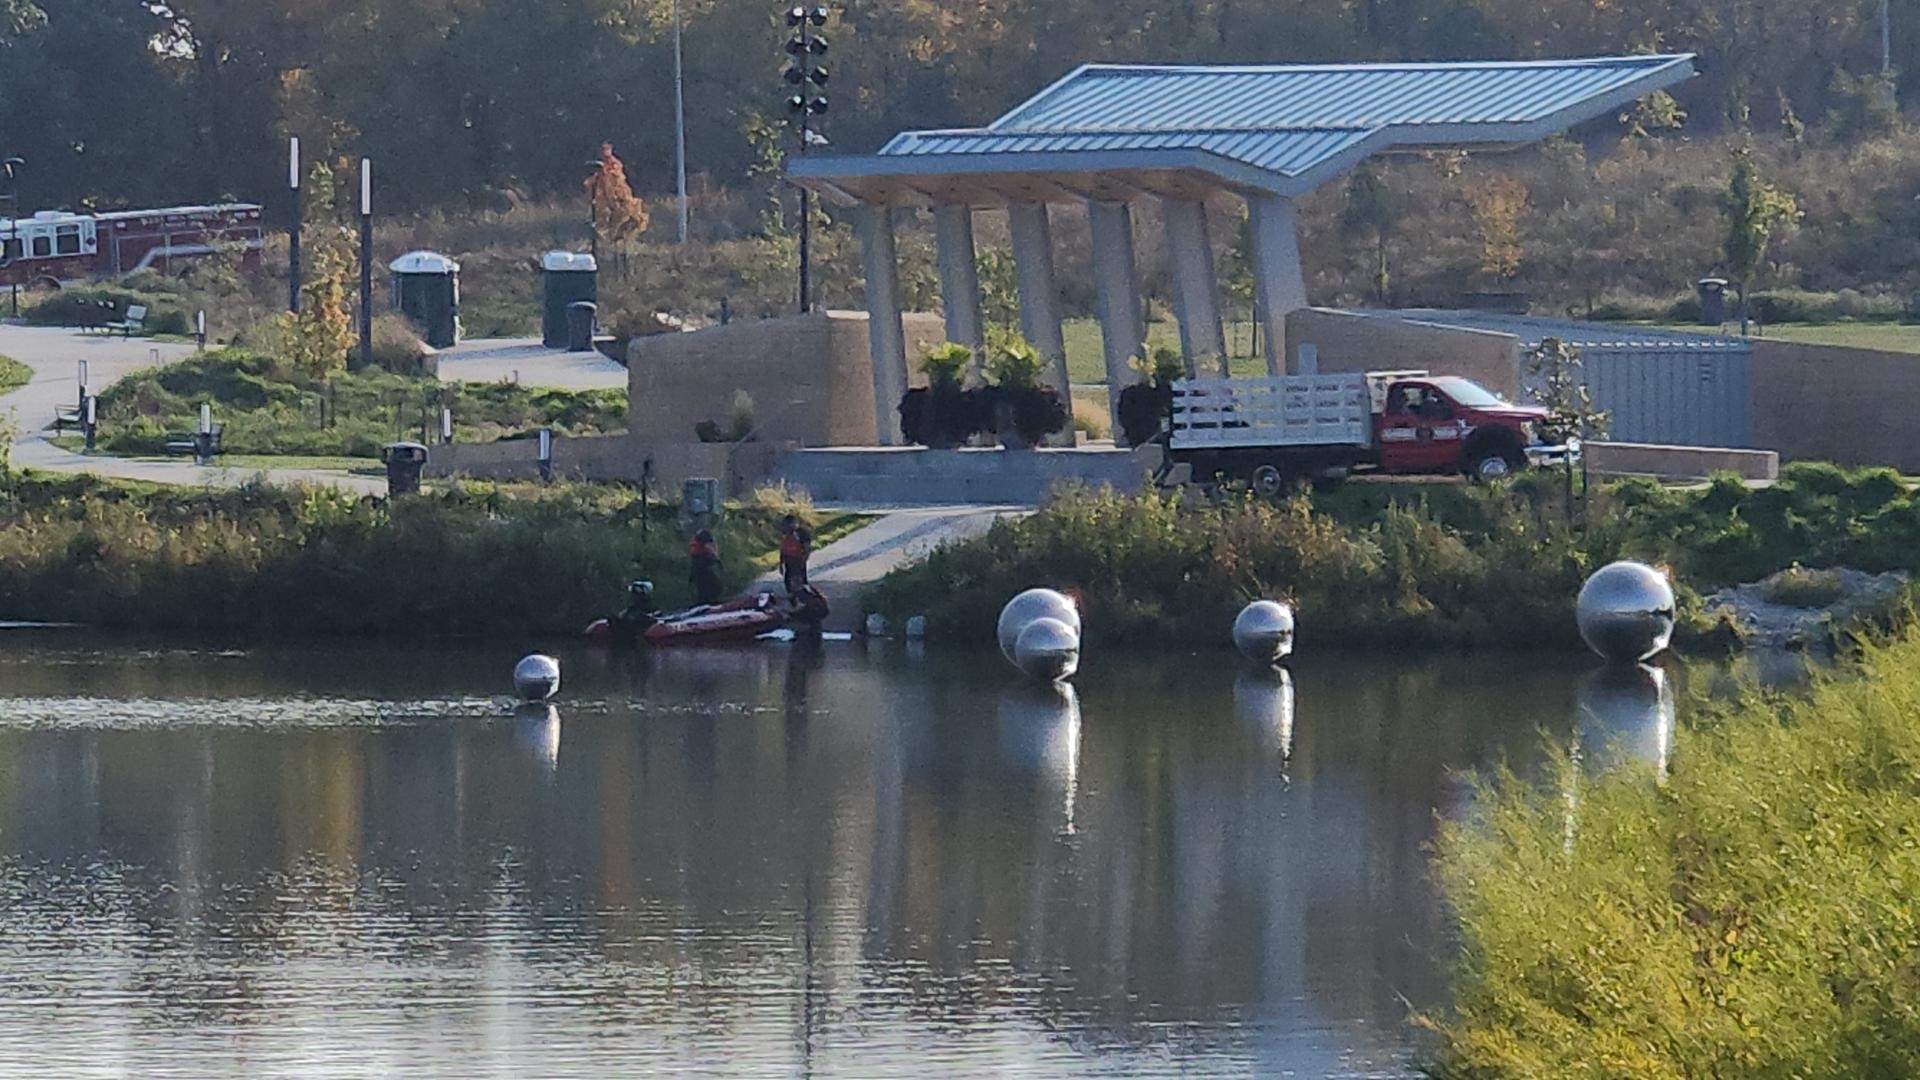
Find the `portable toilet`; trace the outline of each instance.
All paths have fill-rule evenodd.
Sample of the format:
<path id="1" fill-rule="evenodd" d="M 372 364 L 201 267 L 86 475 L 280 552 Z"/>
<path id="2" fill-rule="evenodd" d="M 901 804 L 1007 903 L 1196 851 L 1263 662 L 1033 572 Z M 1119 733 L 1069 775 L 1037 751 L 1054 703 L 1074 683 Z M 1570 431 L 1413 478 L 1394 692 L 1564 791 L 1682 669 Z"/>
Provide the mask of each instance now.
<path id="1" fill-rule="evenodd" d="M 415 251 L 391 262 L 393 307 L 421 327 L 427 344 L 435 348 L 450 348 L 457 344 L 459 337 L 459 264 L 446 256 L 428 251 Z"/>
<path id="2" fill-rule="evenodd" d="M 561 251 L 550 251 L 542 259 L 544 297 L 543 310 L 543 344 L 550 349 L 566 349 L 569 344 L 569 307 L 580 302 L 597 303 L 597 265 L 593 255 Z"/>

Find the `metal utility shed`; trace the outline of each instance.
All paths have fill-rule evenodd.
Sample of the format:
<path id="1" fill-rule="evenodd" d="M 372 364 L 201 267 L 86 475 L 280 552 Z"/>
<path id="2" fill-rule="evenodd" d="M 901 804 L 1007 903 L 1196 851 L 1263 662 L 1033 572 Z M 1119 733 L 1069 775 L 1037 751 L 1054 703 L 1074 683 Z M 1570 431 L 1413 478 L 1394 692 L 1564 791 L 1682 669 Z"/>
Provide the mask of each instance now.
<path id="1" fill-rule="evenodd" d="M 884 442 L 900 441 L 894 406 L 908 384 L 891 208 L 932 206 L 937 230 L 940 276 L 949 338 L 979 350 L 984 343 L 971 217 L 973 209 L 1002 206 L 1008 211 L 1016 263 L 1022 333 L 1049 359 L 1047 382 L 1064 390 L 1067 381 L 1048 207 L 1066 202 L 1088 205 L 1111 405 L 1131 377 L 1126 363 L 1145 337 L 1133 248 L 1132 206 L 1146 199 L 1159 201 L 1165 221 L 1183 351 L 1190 369 L 1226 356 L 1215 270 L 1206 237 L 1209 202 L 1239 197 L 1249 204 L 1255 248 L 1256 301 L 1274 374 L 1287 371 L 1286 314 L 1307 306 L 1293 201 L 1374 154 L 1453 148 L 1506 149 L 1529 144 L 1693 76 L 1691 54 L 1544 61 L 1250 66 L 1084 65 L 984 128 L 903 132 L 873 155 L 800 157 L 789 162 L 790 179 L 844 205 L 860 206 L 878 418 Z"/>
<path id="2" fill-rule="evenodd" d="M 1582 358 L 1586 384 L 1596 407 L 1610 414 L 1608 437 L 1620 441 L 1671 445 L 1752 448 L 1754 444 L 1752 350 L 1745 338 L 1651 327 L 1455 310 L 1408 309 L 1355 313 L 1512 335 L 1522 350 L 1530 350 L 1551 336 L 1576 348 Z M 1532 388 L 1523 363 L 1522 382 Z"/>

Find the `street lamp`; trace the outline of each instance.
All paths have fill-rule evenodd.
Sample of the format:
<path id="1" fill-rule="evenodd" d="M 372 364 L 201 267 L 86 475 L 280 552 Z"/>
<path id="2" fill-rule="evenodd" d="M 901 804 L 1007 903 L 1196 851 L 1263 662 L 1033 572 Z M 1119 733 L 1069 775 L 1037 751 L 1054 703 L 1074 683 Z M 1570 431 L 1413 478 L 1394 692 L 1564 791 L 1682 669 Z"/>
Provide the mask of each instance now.
<path id="1" fill-rule="evenodd" d="M 687 242 L 689 231 L 689 207 L 687 169 L 686 134 L 682 36 L 682 23 L 679 0 L 673 0 L 671 15 L 673 22 L 674 87 L 676 138 L 676 163 L 678 208 L 678 242 L 683 245 Z"/>
<path id="2" fill-rule="evenodd" d="M 790 60 L 783 76 L 790 89 L 786 104 L 797 139 L 796 153 L 804 155 L 819 138 L 812 128 L 817 118 L 823 117 L 829 106 L 824 92 L 831 77 L 824 61 L 829 49 L 828 41 L 819 32 L 831 15 L 825 6 L 793 6 L 786 13 L 786 23 L 792 35 L 784 46 Z M 799 307 L 802 314 L 812 311 L 811 263 L 811 192 L 803 186 L 800 191 L 799 276 Z"/>
<path id="3" fill-rule="evenodd" d="M 373 361 L 372 344 L 372 287 L 373 217 L 371 167 L 370 159 L 363 157 L 360 162 L 360 274 L 359 343 L 360 365 L 363 369 L 370 367 Z"/>
<path id="4" fill-rule="evenodd" d="M 0 245 L 0 268 L 7 268 L 19 254 L 18 215 L 19 211 L 18 176 L 20 170 L 26 164 L 23 158 L 13 156 L 0 161 L 0 176 L 7 181 L 8 223 L 9 234 L 5 243 Z M 16 279 L 10 286 L 10 301 L 11 317 L 19 318 L 19 285 Z"/>
<path id="5" fill-rule="evenodd" d="M 291 218 L 289 238 L 289 311 L 296 315 L 301 311 L 301 236 L 303 225 L 303 214 L 300 169 L 300 139 L 292 136 L 289 141 L 289 183 L 291 194 Z"/>

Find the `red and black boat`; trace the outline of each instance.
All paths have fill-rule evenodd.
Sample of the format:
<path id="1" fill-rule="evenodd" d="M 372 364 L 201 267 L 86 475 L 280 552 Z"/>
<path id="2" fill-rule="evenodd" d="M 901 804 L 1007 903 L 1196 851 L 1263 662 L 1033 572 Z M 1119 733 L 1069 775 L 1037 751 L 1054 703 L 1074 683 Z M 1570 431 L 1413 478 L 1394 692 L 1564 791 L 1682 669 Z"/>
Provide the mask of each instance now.
<path id="1" fill-rule="evenodd" d="M 829 614 L 828 602 L 819 591 L 808 585 L 784 600 L 770 593 L 758 593 L 724 603 L 698 606 L 669 614 L 649 611 L 651 590 L 636 582 L 633 588 L 634 602 L 618 616 L 597 621 L 587 628 L 587 638 L 595 644 L 610 645 L 644 644 L 662 646 L 721 644 L 752 641 L 768 633 L 794 625 L 816 630 Z"/>

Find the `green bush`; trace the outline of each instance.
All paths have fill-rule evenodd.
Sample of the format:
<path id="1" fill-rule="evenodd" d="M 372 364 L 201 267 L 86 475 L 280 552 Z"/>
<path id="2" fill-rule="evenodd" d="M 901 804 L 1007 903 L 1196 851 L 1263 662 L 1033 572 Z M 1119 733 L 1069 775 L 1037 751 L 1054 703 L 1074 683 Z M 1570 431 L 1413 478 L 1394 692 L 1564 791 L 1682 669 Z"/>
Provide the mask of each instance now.
<path id="1" fill-rule="evenodd" d="M 459 636 L 491 633 L 569 635 L 620 605 L 632 577 L 652 578 L 665 605 L 690 600 L 683 535 L 675 522 L 676 508 L 655 503 L 643 514 L 636 492 L 608 485 L 459 485 L 423 497 L 384 502 L 334 490 L 251 486 L 229 491 L 151 488 L 94 479 L 13 475 L 0 486 L 0 616 L 160 629 Z M 727 512 L 718 528 L 726 585 L 737 588 L 756 575 L 777 543 L 780 514 L 794 511 L 813 524 L 811 509 L 770 500 L 750 502 Z"/>
<path id="2" fill-rule="evenodd" d="M 1803 698 L 1749 701 L 1679 731 L 1664 785 L 1633 769 L 1590 780 L 1565 763 L 1542 788 L 1505 773 L 1483 786 L 1474 815 L 1443 830 L 1439 875 L 1461 928 L 1453 1010 L 1430 1021 L 1441 1039 L 1429 1072 L 1458 1078 L 1889 1077 L 1920 1075 L 1920 983 L 1914 963 L 1920 939 L 1920 848 L 1920 636 L 1868 650 L 1858 674 L 1823 679 Z"/>
<path id="3" fill-rule="evenodd" d="M 9 392 L 27 384 L 32 378 L 32 370 L 18 361 L 4 355 L 0 355 L 0 395 Z"/>

